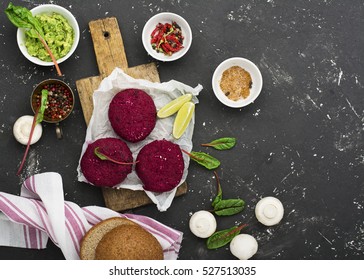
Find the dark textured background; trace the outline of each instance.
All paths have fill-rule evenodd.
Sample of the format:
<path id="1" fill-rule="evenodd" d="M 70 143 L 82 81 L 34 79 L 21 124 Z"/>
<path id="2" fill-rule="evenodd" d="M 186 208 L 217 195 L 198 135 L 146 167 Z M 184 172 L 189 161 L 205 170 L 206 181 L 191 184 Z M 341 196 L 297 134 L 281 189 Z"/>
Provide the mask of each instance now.
<path id="1" fill-rule="evenodd" d="M 74 55 L 60 66 L 65 75 L 65 79 L 76 92 L 75 80 L 99 74 L 87 22 L 92 20 L 112 16 L 118 19 L 130 67 L 154 61 L 146 53 L 140 40 L 144 23 L 155 14 L 166 11 L 178 13 L 189 22 L 193 33 L 193 42 L 188 54 L 177 62 L 157 63 L 162 82 L 174 79 L 193 86 L 201 83 L 204 88 L 199 97 L 200 102 L 196 109 L 196 121 L 194 137 L 194 150 L 208 151 L 223 162 L 219 171 L 225 198 L 240 197 L 245 200 L 247 207 L 242 213 L 231 217 L 218 218 L 218 229 L 224 229 L 239 223 L 250 223 L 246 231 L 257 238 L 260 247 L 254 259 L 363 259 L 364 245 L 364 153 L 363 132 L 364 126 L 363 1 L 357 0 L 344 1 L 326 0 L 309 1 L 259 0 L 235 1 L 231 0 L 201 1 L 132 1 L 99 0 L 95 1 L 49 1 L 69 9 L 77 18 L 81 33 L 80 43 Z M 76 169 L 86 129 L 78 97 L 74 112 L 63 124 L 64 140 L 56 140 L 53 125 L 43 124 L 44 131 L 41 141 L 31 147 L 26 167 L 19 178 L 15 174 L 25 148 L 13 139 L 12 126 L 17 118 L 32 111 L 28 100 L 34 86 L 44 79 L 57 77 L 53 67 L 39 67 L 27 61 L 17 48 L 16 29 L 1 11 L 0 52 L 0 191 L 17 194 L 24 179 L 32 174 L 49 171 L 59 172 L 63 177 L 65 198 L 82 206 L 104 204 L 100 189 L 78 182 Z M 189 230 L 188 222 L 192 213 L 201 209 L 209 209 L 216 187 L 212 173 L 191 162 L 188 179 L 189 192 L 182 197 L 176 198 L 167 212 L 159 212 L 154 205 L 134 209 L 134 213 L 147 215 L 184 232 L 180 259 L 234 259 L 227 247 L 211 251 L 206 249 L 205 240 L 194 237 Z M 256 63 L 261 70 L 264 82 L 261 94 L 255 103 L 241 109 L 230 109 L 221 104 L 214 96 L 211 85 L 212 72 L 223 60 L 235 56 L 245 57 Z M 283 202 L 285 209 L 284 219 L 279 225 L 267 228 L 257 223 L 254 214 L 255 203 L 263 196 L 276 196 Z M 39 251 L 0 247 L 0 259 L 63 259 L 61 251 L 50 242 L 48 249 Z M 222 152 L 200 148 L 198 144 L 225 136 L 235 136 L 238 142 L 234 150 Z M 12 1 L 32 9 L 42 1 Z M 0 10 L 5 10 L 8 2 L 1 0 Z"/>

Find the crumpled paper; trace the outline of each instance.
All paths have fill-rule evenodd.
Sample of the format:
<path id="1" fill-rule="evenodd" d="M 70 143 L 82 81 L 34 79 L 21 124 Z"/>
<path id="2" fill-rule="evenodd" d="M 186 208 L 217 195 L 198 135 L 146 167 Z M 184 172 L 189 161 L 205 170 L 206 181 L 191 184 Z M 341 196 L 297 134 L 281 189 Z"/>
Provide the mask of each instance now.
<path id="1" fill-rule="evenodd" d="M 107 208 L 96 206 L 80 207 L 76 204 L 68 201 L 64 201 L 63 185 L 61 175 L 54 172 L 46 172 L 29 177 L 23 183 L 20 196 L 0 192 L 0 245 L 24 248 L 37 249 L 45 249 L 49 238 L 60 248 L 65 258 L 71 260 L 79 260 L 80 242 L 85 233 L 95 224 L 105 219 L 113 217 L 122 217 L 127 218 L 137 223 L 156 237 L 163 249 L 164 259 L 169 260 L 173 260 L 177 259 L 181 245 L 183 233 L 173 229 L 151 218 L 145 216 L 129 214 L 121 214 Z"/>
<path id="2" fill-rule="evenodd" d="M 197 96 L 203 87 L 199 85 L 194 88 L 177 81 L 173 80 L 163 83 L 155 83 L 142 79 L 135 79 L 125 74 L 123 70 L 119 68 L 115 68 L 113 72 L 106 78 L 101 83 L 98 89 L 93 93 L 93 103 L 94 107 L 92 116 L 90 120 L 80 158 L 80 161 L 88 145 L 98 139 L 108 137 L 113 137 L 120 138 L 112 128 L 108 118 L 108 110 L 110 102 L 115 95 L 122 90 L 130 88 L 137 88 L 145 91 L 151 96 L 158 110 L 172 100 L 186 93 L 192 93 L 193 97 L 192 102 L 198 103 Z M 194 115 L 183 136 L 177 140 L 172 137 L 172 130 L 175 116 L 157 120 L 155 128 L 147 138 L 137 143 L 127 143 L 135 160 L 141 148 L 152 141 L 165 139 L 173 142 L 177 144 L 183 149 L 189 152 L 192 150 L 192 138 L 195 120 Z M 145 191 L 148 196 L 156 205 L 159 211 L 166 211 L 170 206 L 175 196 L 176 188 L 168 192 L 160 193 Z M 133 167 L 133 170 L 121 184 L 114 186 L 114 188 L 124 188 L 134 190 L 143 190 L 143 186 Z M 185 181 L 187 177 L 190 158 L 183 153 L 184 162 L 185 166 L 183 175 L 179 185 Z M 79 181 L 89 183 L 83 175 L 79 164 L 77 169 Z"/>

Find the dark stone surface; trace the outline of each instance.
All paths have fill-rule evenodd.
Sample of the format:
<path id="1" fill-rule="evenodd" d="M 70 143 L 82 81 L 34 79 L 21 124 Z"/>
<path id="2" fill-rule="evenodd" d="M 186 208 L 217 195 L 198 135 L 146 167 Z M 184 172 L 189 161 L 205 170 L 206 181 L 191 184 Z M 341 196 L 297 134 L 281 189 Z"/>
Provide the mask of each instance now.
<path id="1" fill-rule="evenodd" d="M 118 19 L 130 67 L 153 61 L 146 53 L 141 42 L 141 32 L 146 21 L 156 13 L 168 11 L 180 14 L 190 23 L 193 34 L 192 46 L 187 55 L 176 62 L 158 63 L 161 81 L 175 79 L 193 86 L 201 83 L 204 87 L 199 97 L 200 102 L 196 108 L 196 122 L 193 140 L 195 150 L 207 151 L 219 158 L 222 163 L 219 172 L 225 198 L 240 197 L 246 201 L 246 210 L 234 216 L 218 218 L 218 229 L 224 229 L 239 223 L 249 223 L 245 232 L 256 236 L 260 247 L 254 259 L 363 259 L 364 245 L 364 143 L 363 138 L 364 110 L 363 15 L 364 5 L 362 1 L 334 1 L 330 0 L 312 1 L 257 0 L 243 1 L 224 0 L 208 1 L 110 1 L 90 1 L 50 1 L 68 8 L 77 18 L 81 33 L 80 43 L 74 55 L 61 65 L 66 80 L 76 92 L 75 80 L 99 74 L 87 22 L 92 20 L 112 16 Z M 31 148 L 25 170 L 19 178 L 15 174 L 25 148 L 17 143 L 12 134 L 12 127 L 18 117 L 31 113 L 29 98 L 34 86 L 42 80 L 57 76 L 53 67 L 39 67 L 27 61 L 19 51 L 16 41 L 16 30 L 1 12 L 0 40 L 0 146 L 2 153 L 0 164 L 0 191 L 17 194 L 24 179 L 33 174 L 48 171 L 56 171 L 63 175 L 65 198 L 82 206 L 104 204 L 100 189 L 78 182 L 76 169 L 85 135 L 86 129 L 78 97 L 74 112 L 63 124 L 64 140 L 56 140 L 53 125 L 43 123 L 44 133 L 40 141 Z M 194 237 L 189 230 L 188 223 L 191 213 L 201 209 L 209 209 L 217 187 L 212 173 L 191 162 L 188 179 L 189 193 L 175 200 L 167 212 L 159 212 L 154 205 L 134 209 L 134 213 L 147 215 L 184 232 L 180 259 L 234 259 L 227 247 L 210 251 L 206 249 L 205 240 Z M 230 109 L 221 104 L 214 96 L 211 85 L 212 73 L 221 61 L 234 56 L 246 57 L 258 65 L 263 75 L 263 90 L 256 102 L 242 109 Z M 269 228 L 258 224 L 254 215 L 255 204 L 263 196 L 275 196 L 283 202 L 285 215 L 281 224 Z M 64 259 L 61 251 L 49 241 L 48 249 L 40 251 L 0 247 L 0 259 Z M 225 136 L 236 136 L 238 141 L 234 150 L 222 152 L 200 148 L 198 144 Z M 33 8 L 39 1 L 14 1 L 14 4 Z M 1 10 L 5 9 L 9 2 L 1 1 Z"/>

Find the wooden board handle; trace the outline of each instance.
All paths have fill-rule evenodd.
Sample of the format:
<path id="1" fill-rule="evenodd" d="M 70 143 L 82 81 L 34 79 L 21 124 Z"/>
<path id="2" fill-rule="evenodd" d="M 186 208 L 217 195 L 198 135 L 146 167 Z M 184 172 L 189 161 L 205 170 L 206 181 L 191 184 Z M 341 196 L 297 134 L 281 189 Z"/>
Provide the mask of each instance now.
<path id="1" fill-rule="evenodd" d="M 115 67 L 118 67 L 124 70 L 128 68 L 128 64 L 127 60 L 124 46 L 123 41 L 116 17 L 111 17 L 109 18 L 102 19 L 91 21 L 89 24 L 89 26 L 92 38 L 98 66 L 101 77 L 106 77 L 111 74 Z"/>

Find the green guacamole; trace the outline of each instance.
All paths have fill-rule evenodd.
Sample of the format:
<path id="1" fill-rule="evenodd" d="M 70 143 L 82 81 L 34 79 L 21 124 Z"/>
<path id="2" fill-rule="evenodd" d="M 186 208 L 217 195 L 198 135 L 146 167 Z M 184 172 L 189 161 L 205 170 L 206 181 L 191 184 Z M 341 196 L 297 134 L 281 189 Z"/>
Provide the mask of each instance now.
<path id="1" fill-rule="evenodd" d="M 70 50 L 72 46 L 74 39 L 74 31 L 73 29 L 65 18 L 59 14 L 55 13 L 51 14 L 40 14 L 35 16 L 39 21 L 43 29 L 44 38 L 54 56 L 57 60 L 65 56 Z M 26 36 L 25 45 L 29 54 L 34 57 L 38 57 L 40 60 L 50 62 L 52 60 L 48 53 L 39 39 L 30 37 L 26 31 Z"/>

